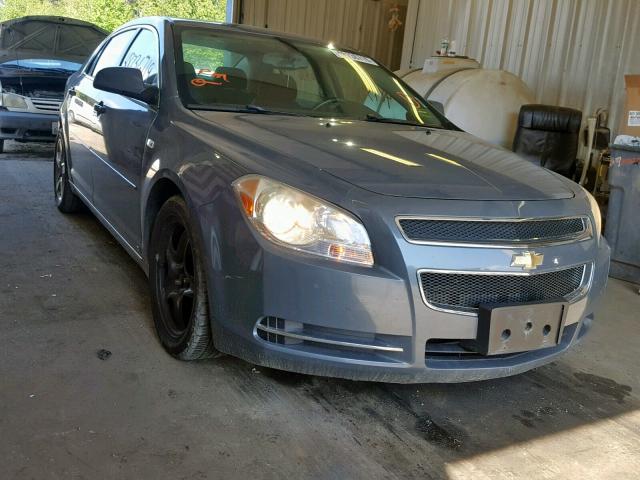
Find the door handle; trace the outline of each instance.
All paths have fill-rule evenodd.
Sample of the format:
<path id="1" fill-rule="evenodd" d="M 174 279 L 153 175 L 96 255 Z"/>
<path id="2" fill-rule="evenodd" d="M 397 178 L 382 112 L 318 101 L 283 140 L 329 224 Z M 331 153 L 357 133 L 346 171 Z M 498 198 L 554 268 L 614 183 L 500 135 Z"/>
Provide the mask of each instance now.
<path id="1" fill-rule="evenodd" d="M 75 96 L 76 94 L 76 89 L 72 87 L 68 91 L 69 96 Z"/>
<path id="2" fill-rule="evenodd" d="M 99 103 L 95 104 L 93 108 L 96 114 L 99 115 L 100 115 L 106 112 L 107 110 L 107 108 L 101 100 Z"/>

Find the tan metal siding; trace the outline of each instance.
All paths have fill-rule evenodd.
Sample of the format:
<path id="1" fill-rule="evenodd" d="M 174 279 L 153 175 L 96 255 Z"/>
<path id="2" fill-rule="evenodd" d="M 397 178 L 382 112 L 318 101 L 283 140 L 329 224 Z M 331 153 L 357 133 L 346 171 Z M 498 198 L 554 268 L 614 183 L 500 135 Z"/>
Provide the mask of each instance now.
<path id="1" fill-rule="evenodd" d="M 610 109 L 610 126 L 616 131 L 622 106 L 624 88 L 623 75 L 629 73 L 640 73 L 640 0 L 411 0 L 405 36 L 402 67 L 419 67 L 439 46 L 441 38 L 445 36 L 456 40 L 458 52 L 475 58 L 486 68 L 507 70 L 521 77 L 535 93 L 537 102 L 568 106 L 580 109 L 586 116 L 600 106 Z"/>
<path id="2" fill-rule="evenodd" d="M 396 2 L 389 0 L 241 0 L 240 7 L 242 14 L 240 21 L 242 23 L 305 36 L 350 47 L 375 57 L 387 65 L 391 65 L 395 41 L 399 50 L 402 43 L 400 36 L 388 32 L 389 10 Z"/>
<path id="3" fill-rule="evenodd" d="M 243 14 L 241 23 L 262 27 L 284 32 L 300 34 L 313 38 L 336 42 L 354 48 L 359 48 L 363 40 L 360 27 L 364 19 L 382 3 L 374 0 L 242 0 L 241 7 Z"/>

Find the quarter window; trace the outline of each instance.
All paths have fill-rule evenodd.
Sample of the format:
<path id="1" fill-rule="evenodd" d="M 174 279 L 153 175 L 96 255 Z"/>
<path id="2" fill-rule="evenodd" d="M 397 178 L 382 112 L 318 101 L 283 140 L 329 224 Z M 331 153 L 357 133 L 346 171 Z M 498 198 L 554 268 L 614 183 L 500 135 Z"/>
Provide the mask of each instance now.
<path id="1" fill-rule="evenodd" d="M 136 30 L 128 30 L 113 37 L 102 51 L 93 68 L 91 75 L 95 76 L 102 68 L 118 66 L 126 50 L 134 36 L 135 36 Z"/>

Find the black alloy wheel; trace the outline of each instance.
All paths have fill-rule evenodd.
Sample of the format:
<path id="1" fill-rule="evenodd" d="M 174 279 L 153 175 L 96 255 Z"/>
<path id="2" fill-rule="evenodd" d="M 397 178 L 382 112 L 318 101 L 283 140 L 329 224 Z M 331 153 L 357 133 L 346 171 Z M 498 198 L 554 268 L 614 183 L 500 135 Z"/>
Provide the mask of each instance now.
<path id="1" fill-rule="evenodd" d="M 69 181 L 66 152 L 64 147 L 64 143 L 61 136 L 58 136 L 55 149 L 53 171 L 53 179 L 54 195 L 57 208 L 64 213 L 74 213 L 82 210 L 82 202 L 72 190 Z"/>
<path id="2" fill-rule="evenodd" d="M 164 258 L 160 265 L 161 270 L 158 279 L 163 302 L 163 307 L 168 310 L 165 318 L 169 320 L 167 327 L 176 336 L 183 334 L 186 330 L 194 310 L 194 286 L 197 287 L 193 263 L 193 251 L 188 232 L 183 225 L 177 222 L 173 224 L 168 231 L 168 242 L 164 254 Z"/>
<path id="3" fill-rule="evenodd" d="M 210 322 L 206 282 L 201 259 L 201 251 L 194 237 L 186 204 L 181 197 L 172 197 L 162 207 L 156 218 L 151 236 L 149 276 L 151 282 L 154 321 L 159 338 L 164 348 L 172 355 L 183 360 L 195 360 L 219 355 L 213 346 Z"/>

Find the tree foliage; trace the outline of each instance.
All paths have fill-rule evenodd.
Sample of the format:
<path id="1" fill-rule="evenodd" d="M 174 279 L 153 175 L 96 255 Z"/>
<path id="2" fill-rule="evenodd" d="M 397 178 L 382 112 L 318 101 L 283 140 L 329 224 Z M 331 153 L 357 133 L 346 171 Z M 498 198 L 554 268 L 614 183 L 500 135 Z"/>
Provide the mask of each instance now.
<path id="1" fill-rule="evenodd" d="M 50 15 L 71 17 L 91 22 L 109 31 L 130 20 L 137 17 L 158 15 L 216 21 L 225 21 L 226 0 L 58 0 L 4 0 L 4 6 L 0 6 L 0 21 L 30 15 Z"/>

